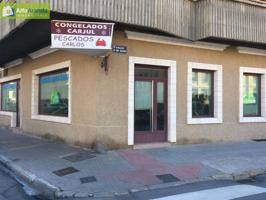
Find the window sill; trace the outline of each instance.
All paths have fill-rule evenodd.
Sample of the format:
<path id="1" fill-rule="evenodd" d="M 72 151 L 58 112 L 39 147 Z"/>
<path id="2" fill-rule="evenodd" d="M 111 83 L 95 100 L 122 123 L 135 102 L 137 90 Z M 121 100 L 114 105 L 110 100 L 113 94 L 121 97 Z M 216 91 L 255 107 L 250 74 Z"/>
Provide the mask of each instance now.
<path id="1" fill-rule="evenodd" d="M 240 117 L 239 122 L 242 123 L 255 123 L 266 122 L 266 117 Z"/>
<path id="2" fill-rule="evenodd" d="M 12 115 L 16 114 L 16 112 L 6 111 L 0 111 L 0 115 L 12 116 Z"/>
<path id="3" fill-rule="evenodd" d="M 44 115 L 32 115 L 32 119 L 44 121 L 53 122 L 59 123 L 70 124 L 71 122 L 70 118 L 68 117 L 51 116 Z"/>
<path id="4" fill-rule="evenodd" d="M 187 124 L 219 124 L 223 123 L 222 119 L 216 118 L 210 117 L 212 118 L 191 118 L 187 119 Z"/>

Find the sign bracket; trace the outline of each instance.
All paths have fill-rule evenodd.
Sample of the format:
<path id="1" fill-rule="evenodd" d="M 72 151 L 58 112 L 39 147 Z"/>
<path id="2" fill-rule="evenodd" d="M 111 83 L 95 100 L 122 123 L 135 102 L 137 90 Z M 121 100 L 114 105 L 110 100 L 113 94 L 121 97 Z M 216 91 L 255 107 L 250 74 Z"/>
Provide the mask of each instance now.
<path id="1" fill-rule="evenodd" d="M 104 69 L 104 70 L 107 75 L 108 71 L 108 59 L 110 55 L 106 55 L 102 56 L 99 56 L 101 63 L 101 68 Z"/>

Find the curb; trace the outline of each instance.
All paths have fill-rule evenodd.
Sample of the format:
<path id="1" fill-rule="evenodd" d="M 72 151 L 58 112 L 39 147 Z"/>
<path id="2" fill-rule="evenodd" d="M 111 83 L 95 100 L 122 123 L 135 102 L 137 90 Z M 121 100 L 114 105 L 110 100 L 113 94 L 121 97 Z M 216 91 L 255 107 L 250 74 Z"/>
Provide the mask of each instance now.
<path id="1" fill-rule="evenodd" d="M 203 182 L 208 181 L 214 180 L 214 179 L 210 177 L 206 177 L 206 178 L 190 180 L 191 181 L 184 181 L 168 183 L 165 183 L 153 185 L 137 188 L 129 189 L 129 193 L 136 193 L 146 191 L 150 191 L 160 189 L 164 189 L 164 188 L 180 186 L 187 184 Z"/>
<path id="2" fill-rule="evenodd" d="M 149 191 L 171 187 L 181 186 L 187 184 L 198 183 L 207 181 L 222 180 L 239 181 L 249 179 L 262 174 L 266 173 L 266 168 L 262 168 L 262 169 L 251 170 L 240 173 L 228 174 L 221 174 L 203 178 L 201 179 L 196 179 L 188 181 L 183 181 L 170 183 L 166 183 L 148 186 L 146 186 L 138 188 L 129 189 L 129 193 L 136 193 L 145 191 Z"/>
<path id="3" fill-rule="evenodd" d="M 14 176 L 23 182 L 27 184 L 31 187 L 35 189 L 41 193 L 41 195 L 49 199 L 51 199 L 53 200 L 57 198 L 57 194 L 59 194 L 62 190 L 59 188 L 51 184 L 45 180 L 37 177 L 36 175 L 26 170 L 15 164 L 14 161 L 10 160 L 7 158 L 1 155 L 0 156 L 0 164 L 4 165 L 2 166 L 4 167 L 11 172 L 13 176 Z"/>

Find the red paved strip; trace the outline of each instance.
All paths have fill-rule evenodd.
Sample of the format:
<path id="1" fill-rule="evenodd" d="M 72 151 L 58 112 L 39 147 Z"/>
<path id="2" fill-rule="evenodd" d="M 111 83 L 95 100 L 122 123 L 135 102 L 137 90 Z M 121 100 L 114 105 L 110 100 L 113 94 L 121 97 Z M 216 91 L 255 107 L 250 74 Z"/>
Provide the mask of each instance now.
<path id="1" fill-rule="evenodd" d="M 159 161 L 148 155 L 140 153 L 140 152 L 132 150 L 123 150 L 119 151 L 119 155 L 136 168 L 136 170 L 132 172 L 119 174 L 120 175 L 113 175 L 117 178 L 122 181 L 134 183 L 138 183 L 150 185 L 151 184 L 157 184 L 162 182 L 155 176 L 162 174 L 172 174 L 181 180 L 188 180 L 192 179 L 197 178 L 201 167 L 196 165 L 171 165 L 165 164 Z"/>

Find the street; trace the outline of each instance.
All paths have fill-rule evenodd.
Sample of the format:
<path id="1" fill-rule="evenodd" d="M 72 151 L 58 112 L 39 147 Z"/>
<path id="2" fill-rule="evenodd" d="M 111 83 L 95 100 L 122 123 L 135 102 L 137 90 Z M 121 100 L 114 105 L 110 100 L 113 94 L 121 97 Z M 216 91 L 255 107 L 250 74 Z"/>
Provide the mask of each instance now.
<path id="1" fill-rule="evenodd" d="M 45 0 L 0 0 L 0 200 L 255 200 L 266 199 L 266 0 Z"/>
<path id="2" fill-rule="evenodd" d="M 105 200 L 170 200 L 214 200 L 227 200 L 231 199 L 238 200 L 266 200 L 266 174 L 257 176 L 253 179 L 238 182 L 230 181 L 209 181 L 187 184 L 181 186 L 138 192 L 127 195 L 110 198 L 105 198 Z M 11 177 L 4 172 L 0 170 L 0 200 L 36 200 L 40 198 L 34 198 L 26 195 L 21 185 Z M 79 199 L 75 198 L 68 198 L 68 200 L 84 200 L 88 199 L 92 200 L 96 198 L 83 198 Z"/>
<path id="3" fill-rule="evenodd" d="M 2 171 L 0 171 L 0 200 L 34 200 L 34 198 L 30 197 L 25 194 L 23 189 L 21 185 L 16 181 L 4 172 Z"/>

